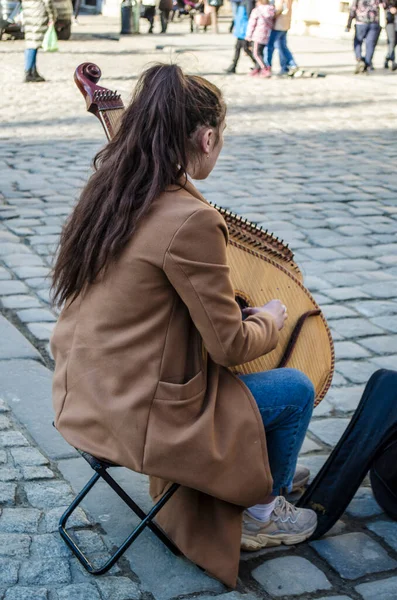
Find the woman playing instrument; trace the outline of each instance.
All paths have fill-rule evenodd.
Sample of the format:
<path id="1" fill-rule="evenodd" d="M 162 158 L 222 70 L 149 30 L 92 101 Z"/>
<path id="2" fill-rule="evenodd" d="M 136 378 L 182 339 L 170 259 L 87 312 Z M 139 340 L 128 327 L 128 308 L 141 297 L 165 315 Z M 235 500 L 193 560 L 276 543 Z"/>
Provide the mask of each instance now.
<path id="1" fill-rule="evenodd" d="M 182 485 L 158 515 L 157 520 L 186 556 L 232 587 L 236 582 L 240 548 L 255 550 L 264 546 L 297 543 L 308 538 L 317 526 L 314 511 L 292 507 L 281 494 L 291 490 L 298 455 L 312 414 L 314 387 L 304 374 L 294 369 L 282 369 L 237 377 L 228 367 L 246 363 L 274 349 L 288 313 L 285 306 L 275 298 L 263 306 L 246 308 L 243 318 L 235 298 L 227 263 L 228 230 L 224 220 L 189 181 L 206 179 L 215 166 L 223 144 L 226 108 L 220 90 L 201 77 L 185 75 L 177 65 L 159 65 L 149 68 L 140 79 L 117 134 L 95 158 L 95 169 L 62 233 L 53 279 L 54 300 L 63 308 L 51 342 L 56 365 L 53 388 L 56 426 L 69 443 L 94 455 L 151 476 L 151 494 L 156 500 L 171 481 Z"/>

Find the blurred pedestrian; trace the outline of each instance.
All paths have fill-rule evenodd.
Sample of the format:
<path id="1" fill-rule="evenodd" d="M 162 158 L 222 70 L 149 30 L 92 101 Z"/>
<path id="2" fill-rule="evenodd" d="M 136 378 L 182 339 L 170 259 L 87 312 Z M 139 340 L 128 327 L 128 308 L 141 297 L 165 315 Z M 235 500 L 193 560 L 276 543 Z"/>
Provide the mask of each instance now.
<path id="1" fill-rule="evenodd" d="M 245 54 L 251 59 L 254 65 L 254 69 L 256 66 L 256 62 L 253 55 L 250 44 L 246 39 L 247 27 L 250 14 L 254 6 L 254 0 L 246 0 L 239 3 L 234 19 L 234 35 L 237 39 L 236 42 L 234 60 L 226 72 L 231 74 L 236 72 L 236 68 L 241 54 L 241 50 L 244 50 Z"/>
<path id="2" fill-rule="evenodd" d="M 350 10 L 348 22 L 346 30 L 350 31 L 353 19 L 356 21 L 355 26 L 354 49 L 356 57 L 357 63 L 355 71 L 356 74 L 366 72 L 370 69 L 373 57 L 381 29 L 380 24 L 380 6 L 387 6 L 387 1 L 379 0 L 353 0 Z M 363 56 L 362 47 L 365 40 L 365 57 Z"/>
<path id="3" fill-rule="evenodd" d="M 292 76 L 298 72 L 299 68 L 287 44 L 287 35 L 291 26 L 292 16 L 292 6 L 293 0 L 275 0 L 276 18 L 273 30 L 271 32 L 267 48 L 267 61 L 271 69 L 275 47 L 278 50 L 281 70 L 279 76 L 288 75 Z"/>
<path id="4" fill-rule="evenodd" d="M 269 0 L 257 0 L 257 5 L 252 11 L 249 20 L 247 29 L 246 40 L 253 43 L 253 55 L 256 62 L 256 66 L 251 73 L 252 76 L 259 75 L 263 77 L 271 77 L 271 70 L 264 56 L 264 52 L 269 40 L 271 32 L 274 26 L 276 12 L 274 6 L 269 3 Z"/>
<path id="5" fill-rule="evenodd" d="M 391 68 L 393 71 L 397 70 L 396 56 L 397 36 L 397 0 L 388 0 L 386 10 L 386 30 L 388 42 L 388 52 L 385 59 L 385 69 L 389 69 L 389 63 L 391 63 Z"/>
<path id="6" fill-rule="evenodd" d="M 205 8 L 204 12 L 210 15 L 211 20 L 211 24 L 213 33 L 219 33 L 218 22 L 218 13 L 221 6 L 223 6 L 223 0 L 205 0 Z"/>
<path id="7" fill-rule="evenodd" d="M 161 26 L 161 34 L 165 34 L 167 30 L 168 23 L 170 14 L 172 10 L 173 6 L 173 0 L 160 0 L 159 5 L 160 16 Z"/>
<path id="8" fill-rule="evenodd" d="M 22 0 L 22 6 L 24 23 L 25 39 L 25 82 L 43 82 L 46 80 L 38 73 L 36 63 L 38 50 L 41 46 L 46 32 L 49 25 L 54 24 L 56 17 L 56 11 L 51 0 Z"/>
<path id="9" fill-rule="evenodd" d="M 147 19 L 149 23 L 149 27 L 148 34 L 153 34 L 154 19 L 156 12 L 156 0 L 141 0 L 141 5 L 142 9 L 141 16 L 146 19 Z"/>

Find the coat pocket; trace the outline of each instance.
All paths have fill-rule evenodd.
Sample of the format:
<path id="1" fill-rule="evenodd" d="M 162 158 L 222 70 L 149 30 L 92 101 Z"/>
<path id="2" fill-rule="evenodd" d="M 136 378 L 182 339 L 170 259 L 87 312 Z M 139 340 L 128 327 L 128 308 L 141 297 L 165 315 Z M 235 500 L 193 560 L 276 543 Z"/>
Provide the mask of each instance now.
<path id="1" fill-rule="evenodd" d="M 201 371 L 195 375 L 195 376 L 185 383 L 182 384 L 160 381 L 156 390 L 155 399 L 168 401 L 179 400 L 187 400 L 194 397 L 203 392 L 204 392 L 206 384 L 205 372 Z"/>

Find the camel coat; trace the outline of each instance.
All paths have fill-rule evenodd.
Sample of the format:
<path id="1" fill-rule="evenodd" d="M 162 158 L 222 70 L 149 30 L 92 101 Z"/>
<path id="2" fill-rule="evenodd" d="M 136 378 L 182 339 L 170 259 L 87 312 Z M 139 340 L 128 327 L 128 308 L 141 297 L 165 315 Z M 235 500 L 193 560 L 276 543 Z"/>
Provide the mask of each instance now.
<path id="1" fill-rule="evenodd" d="M 189 184 L 182 188 L 169 190 L 158 197 L 120 257 L 97 282 L 63 309 L 50 342 L 56 365 L 53 383 L 53 399 L 56 427 L 70 444 L 89 453 L 151 476 L 151 494 L 155 500 L 163 493 L 168 482 L 177 482 L 182 486 L 160 512 L 156 519 L 186 556 L 231 587 L 236 585 L 240 550 L 242 508 L 257 504 L 271 492 L 272 486 L 263 425 L 257 406 L 247 387 L 228 368 L 254 359 L 274 349 L 278 340 L 277 327 L 272 317 L 264 313 L 242 320 L 229 276 L 226 255 L 228 232 L 222 216 Z"/>

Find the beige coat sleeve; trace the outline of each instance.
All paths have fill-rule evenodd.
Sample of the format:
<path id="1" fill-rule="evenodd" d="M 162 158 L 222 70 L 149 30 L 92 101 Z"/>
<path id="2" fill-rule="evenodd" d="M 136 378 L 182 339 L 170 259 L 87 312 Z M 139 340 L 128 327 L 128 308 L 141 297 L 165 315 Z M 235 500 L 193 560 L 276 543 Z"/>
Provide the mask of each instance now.
<path id="1" fill-rule="evenodd" d="M 163 267 L 169 280 L 187 307 L 194 323 L 200 333 L 207 350 L 216 363 L 225 366 L 235 366 L 253 360 L 275 348 L 278 341 L 278 332 L 276 324 L 271 315 L 265 313 L 252 316 L 243 321 L 240 310 L 235 300 L 226 254 L 228 233 L 225 221 L 215 209 L 203 208 L 191 215 L 177 231 L 165 255 Z"/>

